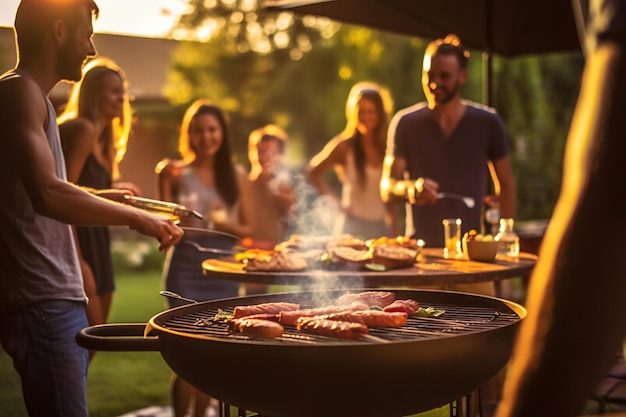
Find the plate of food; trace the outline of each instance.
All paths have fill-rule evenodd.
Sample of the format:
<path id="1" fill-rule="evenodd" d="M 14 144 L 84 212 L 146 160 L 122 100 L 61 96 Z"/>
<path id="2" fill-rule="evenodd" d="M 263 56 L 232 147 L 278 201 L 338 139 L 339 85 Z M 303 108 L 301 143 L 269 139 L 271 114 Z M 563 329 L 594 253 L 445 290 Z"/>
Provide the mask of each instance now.
<path id="1" fill-rule="evenodd" d="M 201 265 L 207 277 L 232 280 L 244 283 L 317 286 L 348 287 L 355 285 L 375 287 L 383 285 L 404 285 L 417 286 L 481 282 L 528 274 L 534 265 L 535 259 L 519 259 L 514 262 L 494 261 L 490 263 L 473 261 L 465 259 L 443 259 L 441 248 L 426 248 L 423 241 L 402 236 L 374 239 L 365 241 L 350 235 L 324 236 L 292 235 L 289 239 L 269 249 L 249 248 L 242 247 L 231 256 L 207 259 Z"/>
<path id="2" fill-rule="evenodd" d="M 278 244 L 272 249 L 251 248 L 240 251 L 232 256 L 216 259 L 207 259 L 203 264 L 203 268 L 211 272 L 227 274 L 242 274 L 260 276 L 270 275 L 309 276 L 340 275 L 359 276 L 369 273 L 382 273 L 393 270 L 413 268 L 424 245 L 423 241 L 402 236 L 363 240 L 351 235 L 330 236 L 322 235 L 291 235 L 289 239 Z"/>

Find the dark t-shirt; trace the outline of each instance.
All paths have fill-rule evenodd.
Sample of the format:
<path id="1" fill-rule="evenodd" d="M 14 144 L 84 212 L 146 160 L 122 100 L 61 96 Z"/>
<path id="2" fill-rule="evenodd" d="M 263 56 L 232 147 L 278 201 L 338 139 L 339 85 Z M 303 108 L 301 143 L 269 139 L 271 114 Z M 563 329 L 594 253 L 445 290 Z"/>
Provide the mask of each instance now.
<path id="1" fill-rule="evenodd" d="M 436 204 L 423 206 L 412 205 L 412 220 L 415 232 L 412 236 L 423 239 L 428 247 L 442 247 L 444 241 L 442 219 L 460 217 L 463 222 L 463 233 L 471 229 L 480 231 L 481 221 L 481 204 L 488 185 L 488 161 L 495 161 L 509 154 L 509 146 L 503 122 L 493 109 L 475 103 L 465 102 L 467 105 L 465 113 L 454 131 L 446 138 L 424 102 L 400 111 L 395 115 L 390 132 L 395 132 L 395 157 L 405 158 L 410 178 L 427 177 L 439 182 L 439 191 L 459 194 L 473 197 L 477 204 L 472 208 L 466 207 L 461 201 L 449 199 L 441 199 Z"/>

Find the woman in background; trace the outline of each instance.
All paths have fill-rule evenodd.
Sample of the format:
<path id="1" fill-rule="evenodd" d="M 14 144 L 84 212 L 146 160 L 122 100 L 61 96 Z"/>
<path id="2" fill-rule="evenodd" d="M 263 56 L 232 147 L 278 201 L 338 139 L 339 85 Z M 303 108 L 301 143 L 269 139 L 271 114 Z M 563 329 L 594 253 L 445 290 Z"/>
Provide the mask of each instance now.
<path id="1" fill-rule="evenodd" d="M 74 85 L 65 109 L 58 118 L 59 129 L 66 164 L 68 181 L 84 187 L 100 190 L 115 188 L 128 190 L 130 194 L 138 194 L 136 186 L 130 183 L 115 182 L 120 178 L 118 166 L 124 155 L 131 127 L 131 111 L 125 74 L 114 62 L 106 58 L 98 58 L 90 62 L 84 67 L 82 80 Z M 106 323 L 111 309 L 113 293 L 115 289 L 109 230 L 106 226 L 96 227 L 76 226 L 75 230 L 85 289 L 89 302 L 86 311 L 90 325 Z"/>
<path id="2" fill-rule="evenodd" d="M 331 139 L 320 153 L 313 157 L 308 166 L 308 178 L 322 196 L 328 196 L 334 200 L 340 209 L 340 214 L 335 222 L 333 234 L 347 233 L 366 240 L 390 235 L 395 216 L 390 207 L 383 202 L 380 196 L 379 186 L 384 158 L 389 115 L 391 111 L 391 100 L 386 90 L 374 83 L 363 82 L 353 86 L 346 102 L 346 112 L 347 124 L 343 132 Z M 335 196 L 323 177 L 333 166 L 342 184 L 341 200 Z"/>
<path id="3" fill-rule="evenodd" d="M 246 236 L 249 231 L 249 216 L 244 209 L 245 202 L 239 197 L 248 190 L 247 172 L 243 166 L 233 163 L 226 119 L 221 109 L 205 100 L 197 100 L 186 111 L 181 125 L 178 148 L 182 160 L 162 160 L 157 166 L 159 199 L 181 204 L 203 215 L 205 221 L 184 217 L 180 218 L 180 225 L 191 227 L 185 230 L 185 235 L 179 244 L 167 253 L 164 268 L 164 288 L 185 297 L 199 301 L 239 296 L 239 285 L 235 282 L 203 276 L 201 263 L 212 255 L 198 250 L 193 243 L 212 248 L 231 249 L 237 241 L 217 233 L 211 233 L 209 229 L 230 233 L 239 236 Z M 203 417 L 210 402 L 210 397 L 196 389 L 174 374 L 172 381 L 171 392 L 175 417 L 184 417 L 189 412 L 191 417 Z M 177 300 L 168 299 L 170 309 L 185 303 Z"/>

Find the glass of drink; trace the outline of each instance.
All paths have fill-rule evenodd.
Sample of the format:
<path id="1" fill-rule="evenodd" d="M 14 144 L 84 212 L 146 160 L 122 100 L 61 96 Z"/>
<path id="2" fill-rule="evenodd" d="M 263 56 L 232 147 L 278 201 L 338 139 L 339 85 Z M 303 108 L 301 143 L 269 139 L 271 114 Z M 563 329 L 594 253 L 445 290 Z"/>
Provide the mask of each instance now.
<path id="1" fill-rule="evenodd" d="M 444 226 L 444 236 L 445 246 L 443 250 L 444 258 L 458 258 L 463 257 L 461 242 L 461 230 L 462 220 L 459 218 L 447 218 L 442 220 L 443 228 Z"/>

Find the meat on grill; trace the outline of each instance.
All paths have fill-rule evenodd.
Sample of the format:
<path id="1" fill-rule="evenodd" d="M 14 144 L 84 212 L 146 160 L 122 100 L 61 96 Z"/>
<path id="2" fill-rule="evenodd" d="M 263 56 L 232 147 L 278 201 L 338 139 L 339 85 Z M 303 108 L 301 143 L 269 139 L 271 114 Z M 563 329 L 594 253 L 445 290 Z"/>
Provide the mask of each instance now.
<path id="1" fill-rule="evenodd" d="M 281 336 L 284 332 L 283 326 L 273 321 L 260 319 L 253 319 L 246 317 L 238 319 L 234 319 L 229 322 L 229 326 L 232 331 L 237 331 L 245 335 L 256 338 L 275 338 Z"/>
<path id="2" fill-rule="evenodd" d="M 306 317 L 302 317 L 297 320 L 297 329 L 305 333 L 307 333 L 344 339 L 358 339 L 363 335 L 368 333 L 368 327 L 363 324 L 357 323 L 323 319 L 319 318 Z"/>
<path id="3" fill-rule="evenodd" d="M 282 311 L 279 314 L 279 323 L 284 324 L 282 325 L 296 326 L 297 320 L 302 317 L 307 317 L 320 316 L 329 314 L 350 311 L 367 310 L 370 308 L 366 303 L 356 302 L 349 305 L 334 305 L 323 307 L 298 310 Z"/>
<path id="4" fill-rule="evenodd" d="M 363 324 L 369 327 L 402 327 L 407 323 L 408 315 L 406 312 L 386 312 L 378 310 L 362 310 L 357 311 L 334 313 L 322 316 L 316 316 L 313 318 L 319 318 L 324 319 L 350 322 Z"/>
<path id="5" fill-rule="evenodd" d="M 301 309 L 299 304 L 284 302 L 273 302 L 271 303 L 264 303 L 252 305 L 244 306 L 237 306 L 234 308 L 233 317 L 235 319 L 247 316 L 258 314 L 277 314 L 282 311 L 295 310 Z"/>
<path id="6" fill-rule="evenodd" d="M 259 314 L 255 314 L 247 316 L 243 316 L 247 319 L 252 319 L 267 320 L 275 322 L 279 322 L 279 314 L 277 313 L 261 313 Z"/>
<path id="7" fill-rule="evenodd" d="M 354 293 L 348 293 L 341 296 L 337 299 L 337 304 L 342 305 L 350 304 L 356 301 L 365 303 L 369 306 L 374 306 L 383 308 L 392 303 L 395 299 L 395 294 L 391 292 L 381 291 L 364 291 L 366 292 Z"/>
<path id="8" fill-rule="evenodd" d="M 405 312 L 409 314 L 415 313 L 419 308 L 419 304 L 416 300 L 410 299 L 404 299 L 402 300 L 396 300 L 392 303 L 384 307 L 382 311 L 389 312 Z"/>

